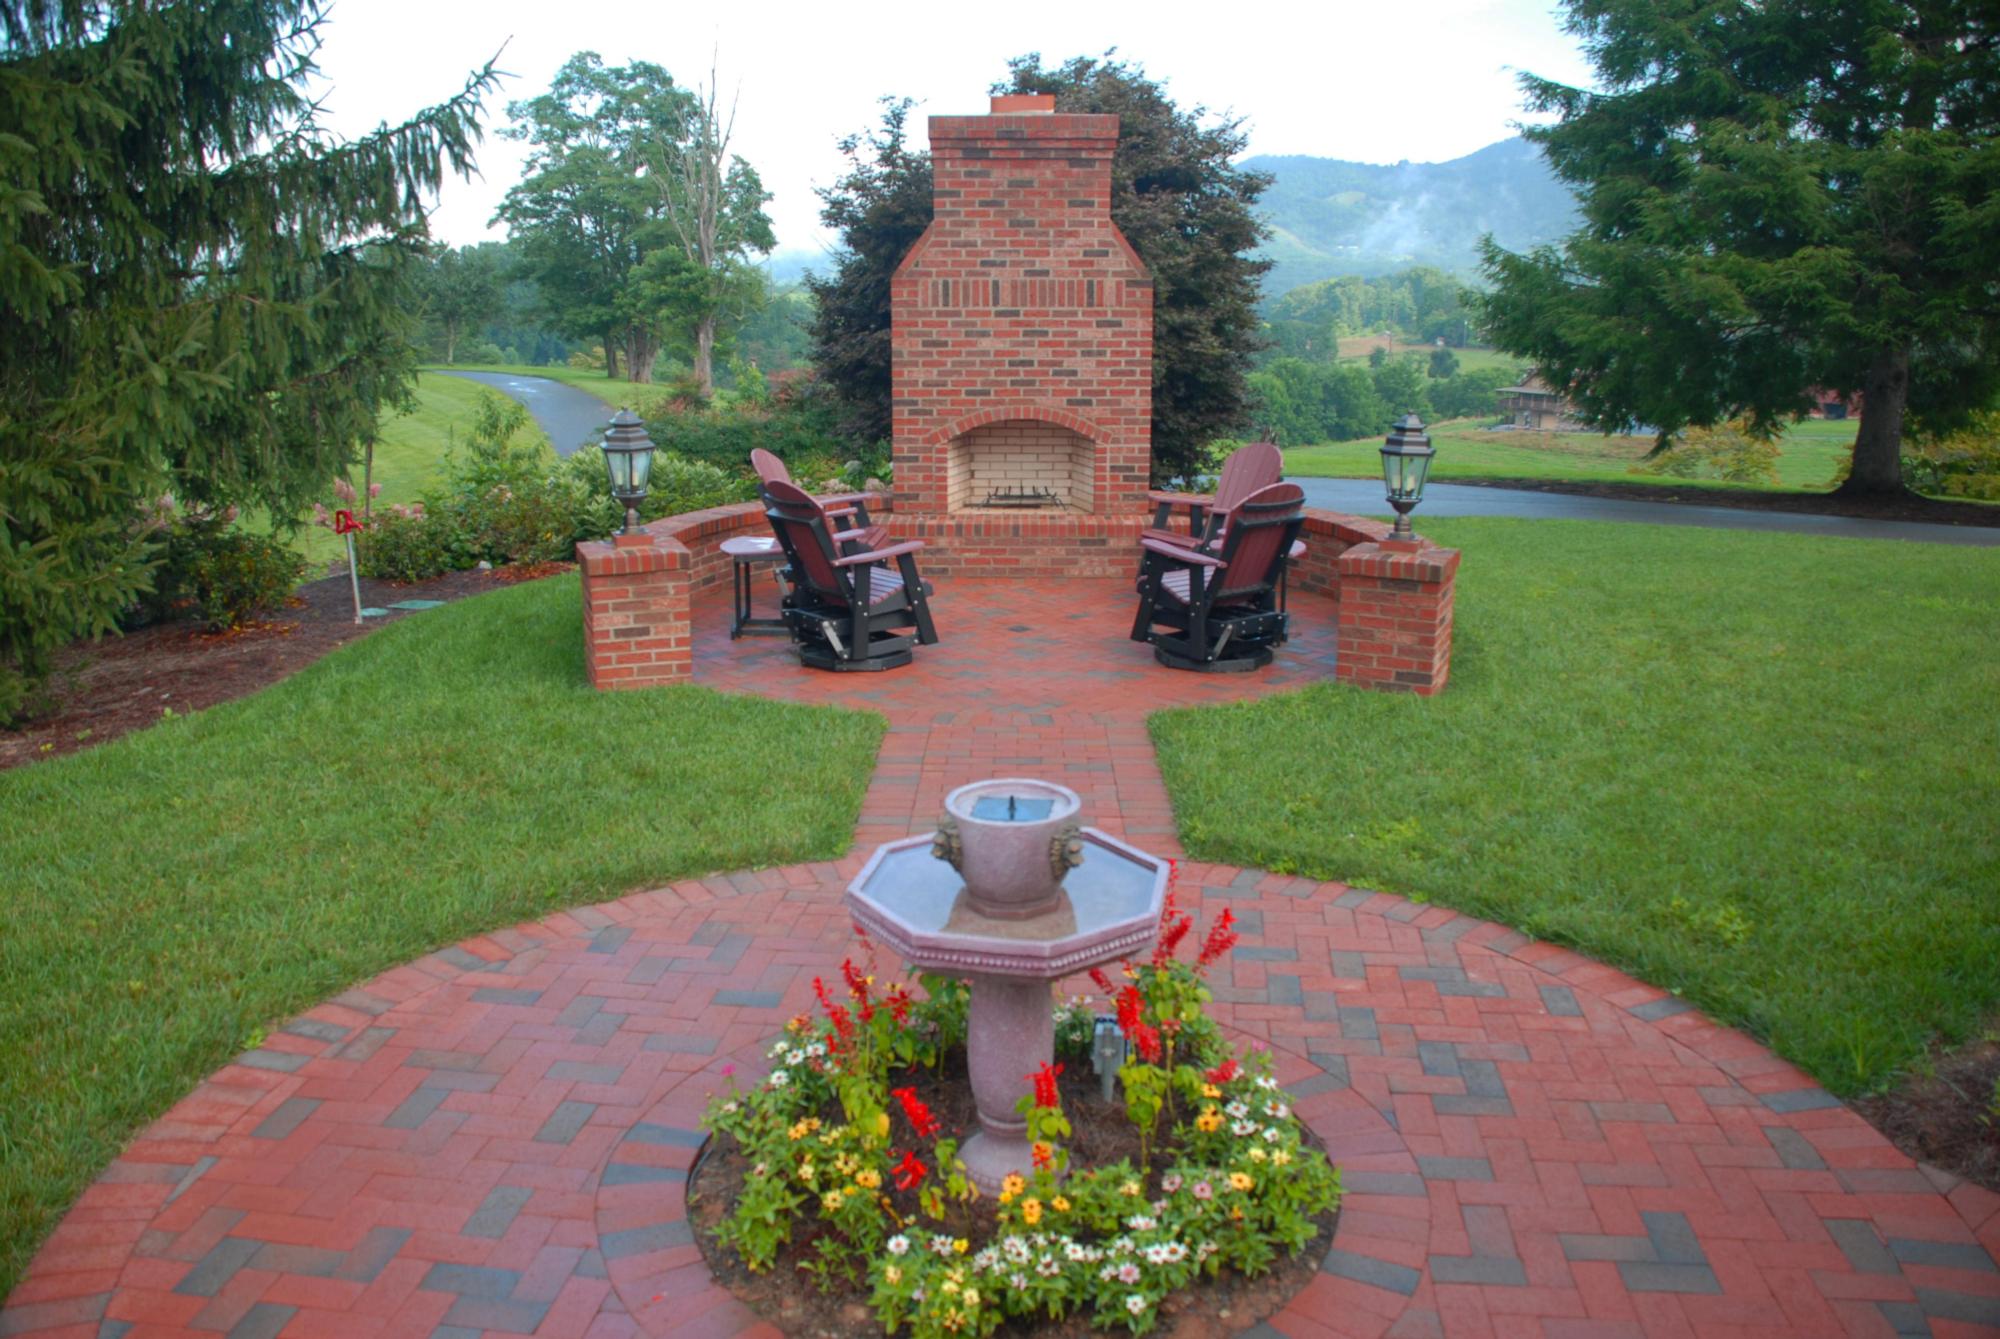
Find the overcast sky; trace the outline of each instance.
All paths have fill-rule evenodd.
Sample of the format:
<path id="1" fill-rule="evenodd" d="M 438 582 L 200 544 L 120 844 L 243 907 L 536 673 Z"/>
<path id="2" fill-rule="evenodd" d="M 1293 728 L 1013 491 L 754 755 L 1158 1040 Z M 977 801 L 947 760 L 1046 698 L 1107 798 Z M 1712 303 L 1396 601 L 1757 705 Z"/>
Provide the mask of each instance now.
<path id="1" fill-rule="evenodd" d="M 447 97 L 505 42 L 501 67 L 511 75 L 493 102 L 477 179 L 447 185 L 432 220 L 436 235 L 457 245 L 505 235 L 488 220 L 521 171 L 521 146 L 498 137 L 507 101 L 536 97 L 571 53 L 595 49 L 613 66 L 635 58 L 658 62 L 684 84 L 705 83 L 713 55 L 725 95 L 738 97 L 735 149 L 756 167 L 774 197 L 768 206 L 782 250 L 817 250 L 825 244 L 813 191 L 841 175 L 837 139 L 875 123 L 881 95 L 913 96 L 924 114 L 978 113 L 1011 56 L 1039 51 L 1049 64 L 1114 48 L 1165 84 L 1176 103 L 1244 117 L 1251 153 L 1311 155 L 1383 163 L 1450 160 L 1508 136 L 1520 112 L 1516 75 L 1523 70 L 1572 82 L 1586 81 L 1587 68 L 1549 0 L 1452 0 L 1178 5 L 1015 0 L 984 4 L 641 4 L 490 0 L 476 6 L 427 0 L 335 0 L 320 53 L 331 129 L 353 136 Z"/>

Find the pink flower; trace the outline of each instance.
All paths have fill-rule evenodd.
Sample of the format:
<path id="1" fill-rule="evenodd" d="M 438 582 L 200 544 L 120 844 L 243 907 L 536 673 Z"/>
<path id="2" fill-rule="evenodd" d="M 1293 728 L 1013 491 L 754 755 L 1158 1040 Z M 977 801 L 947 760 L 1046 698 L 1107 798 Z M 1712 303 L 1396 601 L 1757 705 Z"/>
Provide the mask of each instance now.
<path id="1" fill-rule="evenodd" d="M 356 500 L 357 495 L 353 485 L 344 479 L 336 479 L 333 483 L 333 491 L 337 499 L 347 502 Z"/>
<path id="2" fill-rule="evenodd" d="M 368 494 L 371 499 L 380 496 L 382 489 L 382 485 L 378 482 L 369 484 Z"/>
<path id="3" fill-rule="evenodd" d="M 726 1078 L 732 1076 L 735 1072 L 735 1065 L 731 1062 L 724 1065 L 720 1072 L 722 1076 Z"/>

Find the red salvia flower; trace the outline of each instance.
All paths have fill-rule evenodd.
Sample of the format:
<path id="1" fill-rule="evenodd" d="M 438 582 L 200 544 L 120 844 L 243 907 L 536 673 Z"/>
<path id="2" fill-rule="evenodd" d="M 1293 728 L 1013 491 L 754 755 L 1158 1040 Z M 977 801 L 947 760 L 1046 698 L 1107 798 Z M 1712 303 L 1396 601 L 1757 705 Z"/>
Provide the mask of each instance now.
<path id="1" fill-rule="evenodd" d="M 891 1095 L 897 1099 L 905 1116 L 918 1136 L 922 1138 L 933 1138 L 942 1127 L 926 1104 L 916 1097 L 913 1086 L 892 1090 Z"/>
<path id="2" fill-rule="evenodd" d="M 1141 1024 L 1144 1006 L 1144 997 L 1136 985 L 1128 983 L 1116 996 L 1116 1015 L 1119 1028 L 1129 1039 L 1135 1027 Z"/>
<path id="3" fill-rule="evenodd" d="M 1198 957 L 1198 965 L 1205 968 L 1234 948 L 1240 937 L 1232 928 L 1234 921 L 1233 912 L 1225 907 L 1219 917 L 1212 925 Z"/>
<path id="4" fill-rule="evenodd" d="M 1089 977 L 1108 998 L 1115 996 L 1117 992 L 1116 988 L 1110 978 L 1099 967 L 1092 967 L 1088 973 Z"/>
<path id="5" fill-rule="evenodd" d="M 1060 1107 L 1060 1098 L 1056 1081 L 1065 1068 L 1060 1062 L 1052 1066 L 1044 1061 L 1035 1073 L 1026 1076 L 1034 1085 L 1034 1103 L 1037 1107 L 1054 1109 Z"/>
<path id="6" fill-rule="evenodd" d="M 1192 927 L 1193 921 L 1192 916 L 1180 913 L 1176 905 L 1174 889 L 1170 886 L 1166 895 L 1160 923 L 1160 930 L 1151 962 L 1155 968 L 1164 966 L 1175 954 L 1180 944 Z"/>
<path id="7" fill-rule="evenodd" d="M 887 1004 L 896 1022 L 900 1025 L 907 1024 L 912 1003 L 911 998 L 906 989 L 899 985 L 891 987 L 887 994 Z"/>
<path id="8" fill-rule="evenodd" d="M 1142 1022 L 1136 1024 L 1127 1035 L 1142 1061 L 1149 1064 L 1158 1064 L 1163 1054 L 1158 1031 L 1150 1026 Z"/>
<path id="9" fill-rule="evenodd" d="M 901 1162 L 891 1171 L 896 1188 L 907 1191 L 914 1188 L 921 1183 L 927 1174 L 927 1170 L 923 1163 L 911 1152 L 905 1151 Z"/>
<path id="10" fill-rule="evenodd" d="M 869 999 L 869 983 L 864 975 L 849 958 L 842 961 L 841 970 L 850 992 L 855 1000 L 865 1002 Z"/>
<path id="11" fill-rule="evenodd" d="M 834 1007 L 822 978 L 817 976 L 812 981 L 813 990 L 823 1010 L 831 1017 Z"/>
<path id="12" fill-rule="evenodd" d="M 1207 1082 L 1218 1085 L 1225 1084 L 1235 1079 L 1240 1071 L 1235 1059 L 1231 1058 L 1214 1068 L 1207 1071 L 1204 1076 Z"/>

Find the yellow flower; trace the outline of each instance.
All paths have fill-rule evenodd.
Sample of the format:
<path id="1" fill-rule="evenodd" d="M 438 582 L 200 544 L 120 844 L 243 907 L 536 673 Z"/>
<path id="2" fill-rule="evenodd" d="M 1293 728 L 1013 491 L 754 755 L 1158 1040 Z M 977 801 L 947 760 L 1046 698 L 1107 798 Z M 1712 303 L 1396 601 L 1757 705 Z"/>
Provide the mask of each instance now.
<path id="1" fill-rule="evenodd" d="M 900 1282 L 902 1275 L 900 1268 L 894 1265 L 885 1267 L 884 1274 L 885 1281 L 893 1286 Z"/>
<path id="2" fill-rule="evenodd" d="M 1003 1193 L 1008 1196 L 1018 1196 L 1025 1190 L 1026 1184 L 1025 1180 L 1020 1174 L 1010 1174 L 1003 1178 L 1002 1187 Z"/>
<path id="3" fill-rule="evenodd" d="M 877 1138 L 886 1138 L 889 1132 L 890 1119 L 886 1112 L 877 1112 L 874 1123 L 874 1133 Z"/>
<path id="4" fill-rule="evenodd" d="M 1014 1197 L 1013 1193 L 1003 1187 L 997 1197 L 1000 1204 L 1004 1205 L 1010 1203 Z"/>
<path id="5" fill-rule="evenodd" d="M 1213 1132 L 1219 1129 L 1222 1123 L 1222 1118 L 1219 1112 L 1212 1108 L 1207 1108 L 1197 1117 L 1196 1124 L 1199 1130 L 1203 1132 Z"/>
<path id="6" fill-rule="evenodd" d="M 1254 1163 L 1261 1163 L 1265 1161 L 1267 1156 L 1263 1148 L 1253 1146 L 1249 1153 L 1250 1160 Z"/>
<path id="7" fill-rule="evenodd" d="M 1254 1182 L 1248 1174 L 1240 1172 L 1231 1172 L 1229 1178 L 1232 1188 L 1238 1191 L 1246 1191 L 1252 1188 Z"/>
<path id="8" fill-rule="evenodd" d="M 809 1184 L 815 1179 L 816 1173 L 813 1163 L 808 1160 L 800 1165 L 798 1173 L 801 1180 Z"/>
<path id="9" fill-rule="evenodd" d="M 873 1169 L 863 1169 L 855 1175 L 855 1182 L 864 1189 L 871 1190 L 877 1189 L 881 1183 L 881 1174 Z"/>
<path id="10" fill-rule="evenodd" d="M 1022 1205 L 1022 1213 L 1024 1221 L 1030 1226 L 1038 1224 L 1042 1215 L 1042 1206 L 1039 1200 L 1031 1198 L 1024 1201 Z"/>
<path id="11" fill-rule="evenodd" d="M 1129 1180 L 1121 1186 L 1121 1193 L 1129 1197 L 1139 1197 L 1143 1192 L 1143 1188 L 1137 1180 Z"/>
<path id="12" fill-rule="evenodd" d="M 1244 1212 L 1240 1204 L 1232 1206 L 1230 1216 L 1233 1221 L 1242 1221 L 1245 1217 Z"/>
<path id="13" fill-rule="evenodd" d="M 964 1238 L 959 1238 L 954 1241 L 953 1246 L 954 1251 L 960 1255 L 966 1254 L 969 1249 L 969 1241 Z"/>
<path id="14" fill-rule="evenodd" d="M 1212 1083 L 1205 1083 L 1202 1088 L 1203 1097 L 1209 1099 L 1218 1099 L 1223 1095 L 1220 1087 Z"/>
<path id="15" fill-rule="evenodd" d="M 941 1285 L 941 1289 L 944 1293 L 951 1294 L 957 1294 L 960 1290 L 960 1284 L 954 1280 L 948 1279 Z"/>
<path id="16" fill-rule="evenodd" d="M 979 1303 L 979 1295 L 974 1289 L 968 1288 L 962 1293 L 961 1300 L 968 1309 L 977 1307 Z"/>
<path id="17" fill-rule="evenodd" d="M 1272 1161 L 1275 1166 L 1286 1166 L 1292 1161 L 1292 1154 L 1287 1150 L 1281 1149 L 1272 1154 Z"/>
<path id="18" fill-rule="evenodd" d="M 1070 1203 L 1065 1197 L 1058 1195 L 1053 1198 L 1051 1202 L 1051 1206 L 1057 1213 L 1064 1213 L 1069 1211 L 1070 1207 Z"/>
<path id="19" fill-rule="evenodd" d="M 822 1198 L 822 1208 L 827 1212 L 835 1212 L 840 1208 L 844 1200 L 842 1192 L 838 1190 L 830 1190 Z"/>
<path id="20" fill-rule="evenodd" d="M 801 1140 L 810 1132 L 805 1122 L 801 1121 L 791 1127 L 788 1132 L 789 1138 L 793 1141 Z"/>

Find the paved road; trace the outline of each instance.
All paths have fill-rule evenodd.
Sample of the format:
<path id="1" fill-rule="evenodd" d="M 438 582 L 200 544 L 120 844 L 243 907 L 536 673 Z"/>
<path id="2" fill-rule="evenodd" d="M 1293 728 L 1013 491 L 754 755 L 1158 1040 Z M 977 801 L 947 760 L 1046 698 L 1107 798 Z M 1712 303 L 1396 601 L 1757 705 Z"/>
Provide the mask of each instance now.
<path id="1" fill-rule="evenodd" d="M 524 404 L 550 439 L 559 455 L 568 456 L 581 446 L 599 441 L 611 413 L 600 400 L 588 393 L 553 379 L 515 374 L 436 369 L 448 375 L 466 378 L 492 387 Z"/>
<path id="2" fill-rule="evenodd" d="M 1416 521 L 1429 517 L 1500 516 L 1540 519 L 1601 520 L 1802 533 L 1849 538 L 1891 539 L 2000 548 L 2000 527 L 1953 526 L 1931 523 L 1892 521 L 1596 497 L 1535 491 L 1433 483 L 1428 487 Z M 1390 516 L 1380 481 L 1294 477 L 1293 481 L 1304 487 L 1307 504 L 1360 515 Z"/>

